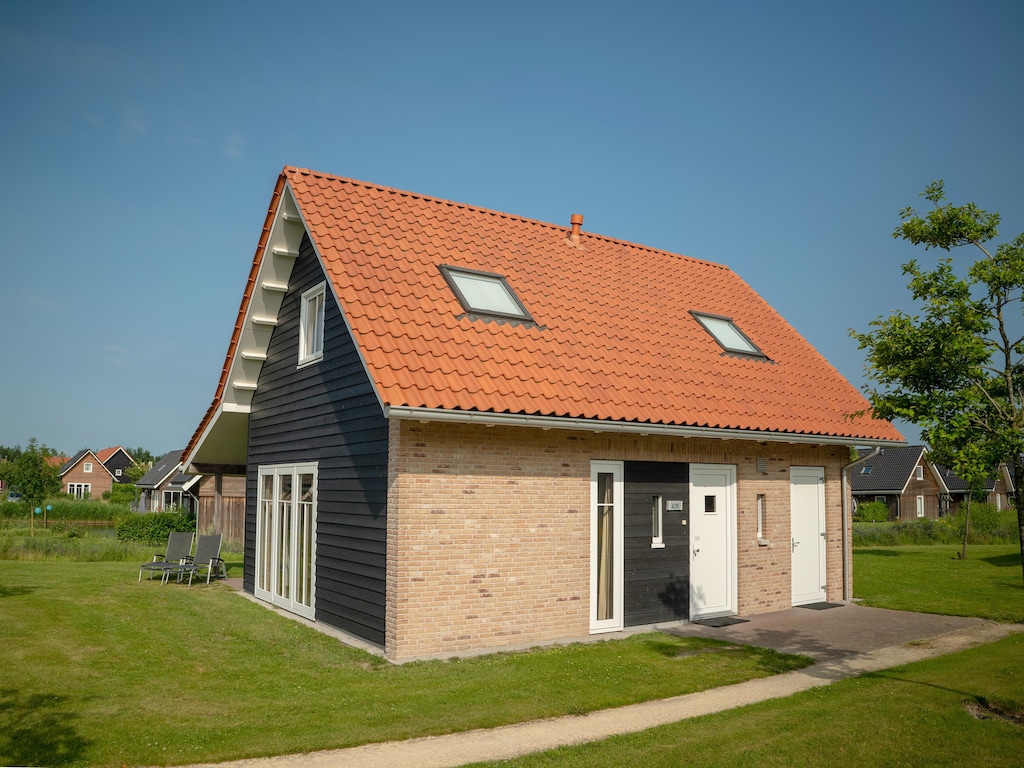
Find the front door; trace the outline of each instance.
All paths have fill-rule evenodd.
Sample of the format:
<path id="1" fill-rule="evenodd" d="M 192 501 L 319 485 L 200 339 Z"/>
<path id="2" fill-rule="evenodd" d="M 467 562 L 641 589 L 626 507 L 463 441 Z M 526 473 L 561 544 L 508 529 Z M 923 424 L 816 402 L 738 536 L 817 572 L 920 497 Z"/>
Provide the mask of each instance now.
<path id="1" fill-rule="evenodd" d="M 736 614 L 736 516 L 735 493 L 736 470 L 734 465 L 692 464 L 690 468 L 690 586 L 690 619 Z"/>
<path id="2" fill-rule="evenodd" d="M 826 594 L 826 553 L 824 487 L 824 469 L 820 467 L 791 467 L 791 493 L 792 605 L 802 605 L 824 601 Z"/>

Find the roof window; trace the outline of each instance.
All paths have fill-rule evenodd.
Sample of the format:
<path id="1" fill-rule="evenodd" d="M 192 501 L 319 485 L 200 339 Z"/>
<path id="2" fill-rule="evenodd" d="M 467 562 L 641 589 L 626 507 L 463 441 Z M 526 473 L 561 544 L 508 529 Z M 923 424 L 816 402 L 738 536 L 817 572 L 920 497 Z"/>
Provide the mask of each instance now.
<path id="1" fill-rule="evenodd" d="M 469 315 L 509 319 L 532 322 L 531 316 L 502 275 L 441 265 L 440 269 L 456 297 Z"/>
<path id="2" fill-rule="evenodd" d="M 693 316 L 717 342 L 727 352 L 761 358 L 767 358 L 764 354 L 738 327 L 730 318 L 691 312 Z"/>

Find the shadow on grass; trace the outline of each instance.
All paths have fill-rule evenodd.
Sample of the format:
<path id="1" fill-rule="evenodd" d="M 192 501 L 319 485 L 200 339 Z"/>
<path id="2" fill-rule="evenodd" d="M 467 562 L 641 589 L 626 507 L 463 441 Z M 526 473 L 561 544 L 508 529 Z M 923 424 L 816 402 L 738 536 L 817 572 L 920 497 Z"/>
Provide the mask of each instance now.
<path id="1" fill-rule="evenodd" d="M 58 766 L 81 762 L 90 742 L 79 734 L 72 722 L 78 717 L 71 709 L 69 697 L 52 694 L 21 695 L 18 691 L 3 688 L 0 692 L 0 765 L 35 765 Z"/>
<path id="2" fill-rule="evenodd" d="M 26 586 L 10 587 L 0 585 L 0 598 L 17 597 L 23 596 L 31 593 L 35 591 L 35 588 Z"/>
<path id="3" fill-rule="evenodd" d="M 909 553 L 887 548 L 867 548 L 857 547 L 853 549 L 855 554 L 863 554 L 875 556 L 896 557 L 918 553 Z"/>
<path id="4" fill-rule="evenodd" d="M 981 558 L 981 562 L 985 562 L 997 567 L 1012 567 L 1021 568 L 1021 555 L 1017 552 L 1003 555 Z"/>

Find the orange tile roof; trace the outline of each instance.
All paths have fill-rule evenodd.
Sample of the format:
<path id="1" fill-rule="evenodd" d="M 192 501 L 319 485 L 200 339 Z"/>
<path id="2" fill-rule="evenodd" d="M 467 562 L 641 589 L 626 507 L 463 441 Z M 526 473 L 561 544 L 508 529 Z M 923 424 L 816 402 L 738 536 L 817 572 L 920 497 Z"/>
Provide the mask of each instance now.
<path id="1" fill-rule="evenodd" d="M 582 231 L 577 245 L 569 239 L 569 228 L 448 201 L 286 166 L 277 185 L 251 273 L 248 297 L 284 185 L 291 190 L 382 401 L 385 405 L 575 418 L 840 437 L 873 441 L 903 441 L 890 422 L 849 415 L 869 409 L 866 399 L 765 301 L 728 267 Z M 441 264 L 503 274 L 536 322 L 532 325 L 470 319 L 438 270 Z M 730 317 L 770 360 L 727 355 L 689 311 Z M 221 396 L 248 301 L 244 298 L 218 392 Z M 189 453 L 211 415 L 215 402 L 189 447 Z"/>

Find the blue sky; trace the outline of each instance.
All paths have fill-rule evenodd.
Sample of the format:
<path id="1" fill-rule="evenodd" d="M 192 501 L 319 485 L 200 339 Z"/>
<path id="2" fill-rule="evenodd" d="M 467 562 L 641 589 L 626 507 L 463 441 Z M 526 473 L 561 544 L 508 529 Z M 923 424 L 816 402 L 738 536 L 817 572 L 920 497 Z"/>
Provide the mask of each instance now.
<path id="1" fill-rule="evenodd" d="M 932 257 L 890 237 L 902 207 L 924 203 L 918 195 L 930 180 L 944 178 L 951 199 L 1002 212 L 1005 240 L 1024 230 L 1024 46 L 1024 4 L 1017 2 L 537 2 L 373 3 L 337 2 L 61 2 L 6 0 L 0 5 L 0 142 L 5 180 L 0 196 L 3 248 L 0 299 L 0 445 L 26 444 L 30 436 L 64 452 L 121 445 L 162 453 L 185 445 L 211 401 L 273 185 L 285 163 L 566 225 L 572 212 L 584 213 L 586 230 L 730 265 L 858 387 L 863 381 L 863 356 L 847 331 L 910 304 L 899 265 L 911 257 Z"/>

